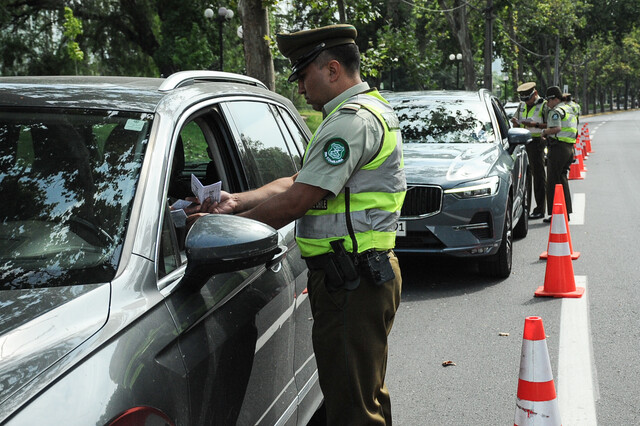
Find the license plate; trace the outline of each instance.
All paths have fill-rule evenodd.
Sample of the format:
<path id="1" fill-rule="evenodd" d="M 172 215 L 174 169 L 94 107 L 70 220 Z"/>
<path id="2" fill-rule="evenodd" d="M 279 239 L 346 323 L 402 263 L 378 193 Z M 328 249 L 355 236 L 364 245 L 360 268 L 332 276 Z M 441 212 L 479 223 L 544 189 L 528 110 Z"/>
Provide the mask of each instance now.
<path id="1" fill-rule="evenodd" d="M 402 237 L 406 236 L 406 222 L 404 221 L 398 221 L 396 227 L 396 236 L 398 236 Z"/>

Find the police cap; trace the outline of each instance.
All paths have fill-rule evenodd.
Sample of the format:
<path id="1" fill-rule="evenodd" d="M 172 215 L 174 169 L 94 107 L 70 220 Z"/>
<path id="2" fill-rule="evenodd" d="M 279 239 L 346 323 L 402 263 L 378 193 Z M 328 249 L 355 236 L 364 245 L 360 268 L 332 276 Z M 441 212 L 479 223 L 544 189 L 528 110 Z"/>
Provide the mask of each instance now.
<path id="1" fill-rule="evenodd" d="M 517 92 L 519 93 L 520 99 L 521 101 L 525 101 L 525 102 L 531 98 L 532 97 L 535 90 L 536 83 L 534 82 L 526 82 L 517 87 Z"/>
<path id="2" fill-rule="evenodd" d="M 562 94 L 562 100 L 566 102 L 570 102 L 572 100 L 572 96 L 571 93 L 566 92 Z"/>
<path id="3" fill-rule="evenodd" d="M 276 39 L 278 47 L 282 54 L 290 60 L 291 64 L 292 72 L 288 79 L 290 83 L 298 79 L 298 73 L 313 61 L 323 50 L 340 45 L 347 44 L 355 44 L 355 39 L 357 35 L 357 31 L 354 26 L 347 24 L 339 24 L 337 25 L 331 25 L 314 29 L 300 31 L 292 33 L 277 34 Z"/>
<path id="4" fill-rule="evenodd" d="M 557 86 L 552 86 L 547 88 L 546 94 L 546 98 L 547 100 L 555 98 L 562 100 L 562 93 L 559 87 Z"/>

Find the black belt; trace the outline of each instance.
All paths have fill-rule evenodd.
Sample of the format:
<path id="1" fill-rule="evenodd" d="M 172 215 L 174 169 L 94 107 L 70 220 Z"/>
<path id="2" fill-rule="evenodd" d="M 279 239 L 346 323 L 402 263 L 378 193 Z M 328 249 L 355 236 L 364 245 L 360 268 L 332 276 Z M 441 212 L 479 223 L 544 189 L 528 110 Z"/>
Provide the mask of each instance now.
<path id="1" fill-rule="evenodd" d="M 306 257 L 303 259 L 307 262 L 307 267 L 311 270 L 323 269 L 330 260 L 334 255 L 334 253 L 327 253 L 321 255 L 310 257 Z M 379 250 L 371 249 L 360 253 L 354 257 L 351 253 L 351 255 L 354 259 L 356 264 L 361 263 L 360 259 L 366 258 L 368 256 L 375 253 L 381 254 L 386 253 L 390 253 L 392 249 L 383 250 Z"/>

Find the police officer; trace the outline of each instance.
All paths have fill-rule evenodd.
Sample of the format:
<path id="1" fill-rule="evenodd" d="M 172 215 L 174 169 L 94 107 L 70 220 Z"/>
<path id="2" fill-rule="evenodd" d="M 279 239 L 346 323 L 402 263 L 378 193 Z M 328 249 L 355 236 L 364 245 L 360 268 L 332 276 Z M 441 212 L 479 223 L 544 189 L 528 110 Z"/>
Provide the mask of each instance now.
<path id="1" fill-rule="evenodd" d="M 530 130 L 532 137 L 532 142 L 526 145 L 526 149 L 529 160 L 529 167 L 527 171 L 528 205 L 531 206 L 532 192 L 534 195 L 536 206 L 528 217 L 531 219 L 540 219 L 544 217 L 545 210 L 546 184 L 546 176 L 544 160 L 545 154 L 544 150 L 546 145 L 541 136 L 542 131 L 546 126 L 546 101 L 539 96 L 535 86 L 535 82 L 528 82 L 519 86 L 517 89 L 521 101 L 517 110 L 511 120 L 514 125 L 526 128 Z"/>
<path id="2" fill-rule="evenodd" d="M 563 93 L 562 98 L 563 103 L 571 108 L 576 117 L 576 120 L 579 125 L 579 117 L 581 112 L 581 108 L 579 104 L 572 100 L 572 96 L 571 93 Z"/>
<path id="3" fill-rule="evenodd" d="M 202 203 L 202 211 L 222 213 L 238 213 L 278 228 L 296 219 L 296 239 L 309 268 L 308 289 L 314 321 L 312 335 L 320 385 L 324 395 L 328 425 L 391 425 L 390 397 L 384 382 L 388 349 L 387 339 L 400 301 L 401 277 L 398 261 L 392 250 L 395 244 L 395 230 L 406 190 L 402 156 L 402 143 L 397 116 L 386 100 L 359 77 L 360 57 L 355 41 L 357 33 L 354 26 L 341 24 L 287 34 L 277 34 L 278 49 L 292 62 L 290 82 L 297 81 L 298 91 L 315 110 L 322 111 L 324 119 L 307 147 L 300 172 L 289 178 L 282 178 L 253 191 L 232 194 L 222 193 L 220 204 Z"/>
<path id="4" fill-rule="evenodd" d="M 575 147 L 577 132 L 577 121 L 572 109 L 562 102 L 562 93 L 557 85 L 547 88 L 546 99 L 549 110 L 547 120 L 547 128 L 542 132 L 542 136 L 547 139 L 548 151 L 547 176 L 548 180 L 547 197 L 548 213 L 552 215 L 554 194 L 556 184 L 562 184 L 567 215 L 572 212 L 572 207 L 567 175 L 574 158 Z M 550 222 L 551 218 L 547 217 L 543 221 Z"/>

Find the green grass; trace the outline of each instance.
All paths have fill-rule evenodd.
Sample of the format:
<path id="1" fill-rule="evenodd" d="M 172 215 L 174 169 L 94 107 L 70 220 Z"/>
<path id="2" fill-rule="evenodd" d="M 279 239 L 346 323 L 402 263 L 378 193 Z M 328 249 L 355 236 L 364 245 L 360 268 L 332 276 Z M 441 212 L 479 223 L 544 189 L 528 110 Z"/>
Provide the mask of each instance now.
<path id="1" fill-rule="evenodd" d="M 322 113 L 319 111 L 315 111 L 311 109 L 300 109 L 299 111 L 301 115 L 305 120 L 307 125 L 313 134 L 314 133 L 322 121 Z"/>

